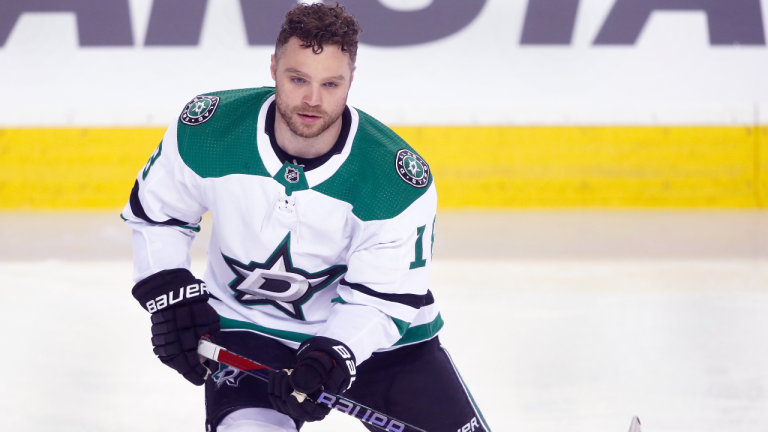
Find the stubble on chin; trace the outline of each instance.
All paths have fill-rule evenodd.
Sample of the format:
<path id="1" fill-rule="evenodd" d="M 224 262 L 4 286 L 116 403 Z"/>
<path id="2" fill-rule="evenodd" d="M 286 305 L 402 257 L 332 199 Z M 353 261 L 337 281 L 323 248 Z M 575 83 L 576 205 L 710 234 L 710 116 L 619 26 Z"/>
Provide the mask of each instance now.
<path id="1" fill-rule="evenodd" d="M 330 128 L 341 116 L 343 112 L 343 108 L 337 113 L 330 114 L 320 109 L 313 109 L 305 108 L 300 106 L 292 107 L 287 104 L 276 93 L 276 106 L 278 113 L 286 123 L 292 133 L 300 137 L 309 139 L 317 137 Z M 299 112 L 318 115 L 324 119 L 320 122 L 315 124 L 305 124 L 300 122 L 296 115 Z"/>

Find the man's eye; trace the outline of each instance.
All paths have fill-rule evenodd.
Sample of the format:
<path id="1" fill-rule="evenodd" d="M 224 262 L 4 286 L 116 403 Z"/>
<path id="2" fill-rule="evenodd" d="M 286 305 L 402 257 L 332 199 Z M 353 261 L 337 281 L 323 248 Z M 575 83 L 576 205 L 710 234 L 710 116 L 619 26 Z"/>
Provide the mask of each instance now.
<path id="1" fill-rule="evenodd" d="M 297 84 L 301 84 L 305 82 L 305 80 L 303 78 L 295 77 L 291 79 L 293 80 L 292 81 Z"/>
<path id="2" fill-rule="evenodd" d="M 336 88 L 338 85 L 339 84 L 334 82 L 330 82 L 325 84 L 327 88 Z"/>

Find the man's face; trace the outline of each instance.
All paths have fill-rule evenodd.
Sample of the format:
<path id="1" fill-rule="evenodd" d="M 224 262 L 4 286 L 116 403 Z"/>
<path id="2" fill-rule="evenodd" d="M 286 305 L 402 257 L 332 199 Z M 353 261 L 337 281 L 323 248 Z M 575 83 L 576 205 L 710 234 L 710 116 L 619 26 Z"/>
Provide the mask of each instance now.
<path id="1" fill-rule="evenodd" d="M 326 45 L 320 54 L 313 53 L 311 48 L 302 47 L 299 40 L 294 37 L 282 48 L 277 58 L 273 54 L 271 69 L 276 85 L 276 103 L 278 112 L 293 133 L 304 138 L 313 138 L 319 136 L 340 119 L 346 104 L 347 97 L 353 77 L 354 69 L 347 54 L 342 52 L 338 45 Z"/>

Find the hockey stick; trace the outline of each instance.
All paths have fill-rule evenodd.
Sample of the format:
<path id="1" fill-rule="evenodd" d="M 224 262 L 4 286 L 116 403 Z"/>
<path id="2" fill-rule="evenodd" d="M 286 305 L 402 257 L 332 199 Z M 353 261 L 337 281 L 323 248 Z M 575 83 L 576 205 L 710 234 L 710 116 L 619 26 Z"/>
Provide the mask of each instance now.
<path id="1" fill-rule="evenodd" d="M 302 393 L 294 391 L 293 395 L 301 402 L 306 398 L 318 404 L 322 404 L 365 422 L 387 432 L 426 432 L 425 430 L 393 418 L 341 396 L 324 392 L 315 401 Z M 202 338 L 198 346 L 198 354 L 203 357 L 229 366 L 262 380 L 269 381 L 269 373 L 275 370 L 229 351 L 224 348 Z"/>

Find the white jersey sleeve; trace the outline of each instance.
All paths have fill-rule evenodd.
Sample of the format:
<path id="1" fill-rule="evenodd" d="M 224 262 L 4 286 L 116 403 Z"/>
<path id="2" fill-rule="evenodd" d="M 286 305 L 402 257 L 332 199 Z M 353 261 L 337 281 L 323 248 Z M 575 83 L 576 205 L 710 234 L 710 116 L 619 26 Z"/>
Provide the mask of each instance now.
<path id="1" fill-rule="evenodd" d="M 370 232 L 351 253 L 348 259 L 348 271 L 338 287 L 338 293 L 343 301 L 335 305 L 332 315 L 319 335 L 341 340 L 353 350 L 359 362 L 369 357 L 373 351 L 390 347 L 398 341 L 423 307 L 434 301 L 428 289 L 431 270 L 431 251 L 437 200 L 434 182 L 428 191 L 411 204 L 405 211 L 390 220 L 370 222 L 364 231 Z"/>
<path id="2" fill-rule="evenodd" d="M 196 233 L 202 216 L 207 210 L 202 201 L 202 186 L 201 179 L 183 163 L 179 155 L 177 141 L 177 123 L 173 122 L 167 130 L 162 141 L 145 166 L 138 175 L 128 203 L 123 211 L 122 216 L 133 231 L 134 270 L 133 279 L 137 282 L 159 271 L 176 268 L 190 268 L 190 259 L 189 250 Z"/>

